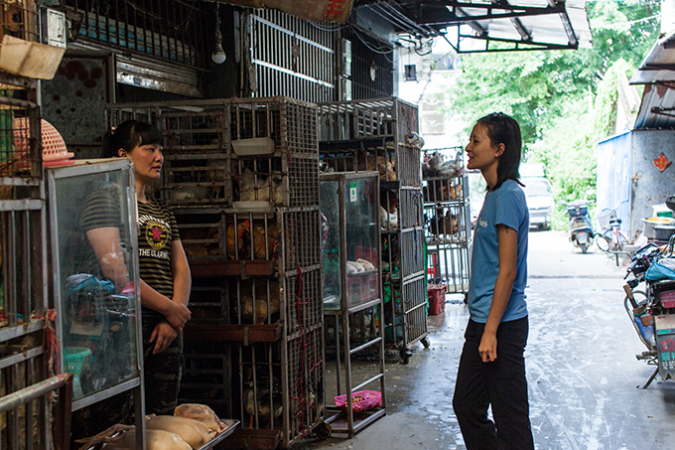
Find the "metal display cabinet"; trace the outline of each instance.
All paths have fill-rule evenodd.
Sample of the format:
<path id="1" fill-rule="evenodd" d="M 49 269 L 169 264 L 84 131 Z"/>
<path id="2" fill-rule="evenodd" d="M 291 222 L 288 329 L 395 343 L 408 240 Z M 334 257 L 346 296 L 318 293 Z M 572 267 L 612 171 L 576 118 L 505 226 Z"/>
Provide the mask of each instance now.
<path id="1" fill-rule="evenodd" d="M 54 300 L 56 312 L 56 334 L 61 352 L 58 362 L 62 370 L 74 373 L 73 392 L 73 411 L 80 409 L 125 391 L 133 391 L 135 402 L 136 429 L 143 431 L 137 434 L 138 448 L 144 448 L 144 404 L 142 331 L 139 318 L 141 309 L 138 257 L 137 209 L 136 204 L 133 164 L 130 159 L 113 159 L 109 160 L 82 160 L 68 166 L 51 168 L 47 170 Z M 95 231 L 118 228 L 118 232 L 96 239 Z M 100 255 L 94 254 L 92 243 L 97 243 Z"/>
<path id="2" fill-rule="evenodd" d="M 411 354 L 409 347 L 418 340 L 428 347 L 426 316 L 426 277 L 424 271 L 424 245 L 421 158 L 421 149 L 408 144 L 406 137 L 410 132 L 418 131 L 418 111 L 416 106 L 393 97 L 388 98 L 319 104 L 319 129 L 322 172 L 328 172 L 377 170 L 380 176 L 380 214 L 382 249 L 382 283 L 385 306 L 385 341 L 399 350 L 403 361 L 407 362 Z"/>
<path id="3" fill-rule="evenodd" d="M 112 127 L 130 118 L 154 124 L 165 136 L 165 162 L 157 193 L 168 205 L 190 207 L 203 206 L 230 207 L 236 202 L 243 202 L 240 207 L 260 208 L 269 203 L 273 206 L 299 207 L 318 204 L 318 192 L 314 188 L 318 175 L 317 152 L 316 105 L 285 97 L 221 99 L 211 100 L 107 105 L 108 122 Z"/>
<path id="4" fill-rule="evenodd" d="M 335 405 L 326 407 L 330 415 L 326 421 L 331 424 L 333 432 L 347 435 L 350 439 L 356 433 L 386 414 L 386 405 L 384 375 L 384 341 L 383 306 L 381 284 L 381 263 L 379 221 L 379 174 L 375 172 L 335 173 L 321 176 L 321 201 L 322 215 L 327 219 L 322 233 L 323 273 L 323 297 L 326 328 L 332 326 L 335 354 L 336 392 L 338 396 L 346 394 L 346 412 Z M 352 370 L 352 356 L 374 347 L 377 349 L 379 363 L 376 374 L 355 386 Z M 356 417 L 352 409 L 354 393 L 374 383 L 379 383 L 379 391 L 382 397 L 382 405 Z M 340 356 L 344 357 L 344 379 Z"/>
<path id="5" fill-rule="evenodd" d="M 455 293 L 468 295 L 470 275 L 470 271 L 468 250 L 471 230 L 468 175 L 463 173 L 463 148 L 427 150 L 428 155 L 436 154 L 443 156 L 450 162 L 455 161 L 458 169 L 442 172 L 425 167 L 424 181 L 425 185 L 423 189 L 424 197 L 425 235 L 427 245 L 428 261 L 427 275 L 430 282 L 436 284 L 446 284 L 448 294 Z"/>

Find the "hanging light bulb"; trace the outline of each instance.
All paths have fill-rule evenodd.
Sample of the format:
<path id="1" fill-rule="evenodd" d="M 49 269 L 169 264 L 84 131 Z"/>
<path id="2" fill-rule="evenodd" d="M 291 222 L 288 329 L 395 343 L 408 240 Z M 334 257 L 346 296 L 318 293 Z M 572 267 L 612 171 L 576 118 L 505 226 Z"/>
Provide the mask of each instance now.
<path id="1" fill-rule="evenodd" d="M 222 37 L 220 29 L 221 25 L 219 10 L 219 5 L 217 2 L 216 7 L 216 21 L 217 19 L 215 36 L 216 38 L 216 44 L 213 52 L 211 56 L 212 60 L 215 64 L 221 64 L 225 62 L 227 56 L 222 46 Z"/>

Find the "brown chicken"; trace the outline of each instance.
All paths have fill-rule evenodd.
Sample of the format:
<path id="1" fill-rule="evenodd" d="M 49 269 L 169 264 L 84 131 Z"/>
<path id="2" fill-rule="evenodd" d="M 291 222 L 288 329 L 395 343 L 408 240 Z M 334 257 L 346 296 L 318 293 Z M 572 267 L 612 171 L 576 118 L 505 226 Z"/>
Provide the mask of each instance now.
<path id="1" fill-rule="evenodd" d="M 261 221 L 254 221 L 253 232 L 254 258 L 257 260 L 276 259 L 278 255 L 278 227 L 276 223 L 268 220 L 267 225 L 267 240 L 265 233 L 265 226 L 264 221 L 260 220 Z M 267 244 L 269 256 L 266 253 L 266 241 L 270 241 Z M 250 258 L 250 253 L 246 255 L 246 259 Z"/>
<path id="2" fill-rule="evenodd" d="M 462 197 L 462 185 L 449 185 L 449 182 L 444 180 L 433 180 L 429 182 L 429 185 L 423 188 L 424 201 L 430 202 L 453 201 Z"/>
<path id="3" fill-rule="evenodd" d="M 459 231 L 458 222 L 457 216 L 452 215 L 449 211 L 443 216 L 441 210 L 437 210 L 437 214 L 430 219 L 430 229 L 431 233 L 437 236 L 440 235 L 453 235 Z"/>
<path id="4" fill-rule="evenodd" d="M 255 303 L 256 315 L 255 324 L 265 324 L 268 320 L 268 308 L 270 317 L 279 313 L 280 301 L 280 284 L 270 280 L 270 299 L 268 303 L 266 278 L 255 277 L 257 278 L 240 281 L 240 294 L 242 309 L 241 317 L 243 322 L 248 323 L 253 322 L 253 282 L 255 279 Z M 231 292 L 234 303 L 235 311 L 238 306 L 236 302 L 236 290 Z"/>
<path id="5" fill-rule="evenodd" d="M 365 154 L 359 154 L 359 162 L 358 167 L 359 171 L 373 171 L 377 170 L 379 172 L 381 181 L 396 181 L 396 169 L 395 160 L 393 157 L 388 159 L 383 155 Z"/>

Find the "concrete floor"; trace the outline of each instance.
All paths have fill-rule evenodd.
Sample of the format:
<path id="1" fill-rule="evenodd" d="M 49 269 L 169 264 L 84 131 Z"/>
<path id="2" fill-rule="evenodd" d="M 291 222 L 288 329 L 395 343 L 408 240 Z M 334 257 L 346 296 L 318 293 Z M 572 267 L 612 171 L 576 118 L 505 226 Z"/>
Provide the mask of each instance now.
<path id="1" fill-rule="evenodd" d="M 526 355 L 532 423 L 536 448 L 542 450 L 612 450 L 675 449 L 675 382 L 657 380 L 646 390 L 636 388 L 647 380 L 653 369 L 634 357 L 643 350 L 623 308 L 622 276 L 626 272 L 594 247 L 585 255 L 574 249 L 564 233 L 550 232 L 530 233 L 528 306 L 530 313 L 530 333 Z M 386 370 L 387 415 L 351 439 L 307 442 L 303 447 L 309 449 L 337 448 L 358 450 L 439 449 L 466 449 L 451 405 L 457 367 L 468 313 L 464 303 L 449 298 L 444 315 L 428 317 L 431 346 L 428 350 L 417 344 L 409 364 L 388 364 Z"/>

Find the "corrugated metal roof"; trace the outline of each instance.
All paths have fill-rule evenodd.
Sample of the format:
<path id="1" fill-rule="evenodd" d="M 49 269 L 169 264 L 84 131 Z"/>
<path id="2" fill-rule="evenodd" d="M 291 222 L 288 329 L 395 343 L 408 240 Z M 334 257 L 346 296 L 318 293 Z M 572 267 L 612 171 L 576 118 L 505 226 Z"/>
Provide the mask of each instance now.
<path id="1" fill-rule="evenodd" d="M 641 105 L 636 120 L 634 129 L 675 129 L 675 110 L 668 110 L 675 108 L 675 90 L 661 84 L 646 84 Z"/>
<path id="2" fill-rule="evenodd" d="M 561 45 L 569 45 L 569 39 L 560 14 L 548 14 L 549 15 L 525 16 L 519 18 L 525 29 L 530 33 L 533 42 Z M 578 40 L 580 48 L 592 48 L 592 37 L 584 1 L 576 0 L 568 0 L 565 5 L 574 33 Z M 517 40 L 521 37 L 511 20 L 507 19 L 497 19 L 485 20 L 478 22 L 488 33 L 491 38 L 497 38 L 513 40 Z M 516 0 L 508 2 L 513 6 L 534 7 L 544 7 L 548 6 L 547 0 Z M 470 15 L 480 15 L 485 13 L 484 9 L 462 8 Z M 493 10 L 493 14 L 498 14 L 500 10 Z"/>
<path id="3" fill-rule="evenodd" d="M 675 129 L 675 90 L 670 87 L 675 88 L 675 32 L 672 32 L 657 41 L 642 63 L 639 70 L 631 79 L 630 84 L 644 84 L 645 88 L 634 129 Z"/>
<path id="4" fill-rule="evenodd" d="M 630 84 L 642 84 L 651 83 L 659 81 L 670 81 L 675 79 L 675 48 L 675 32 L 672 32 L 656 42 L 641 64 L 638 72 L 632 78 Z"/>
<path id="5" fill-rule="evenodd" d="M 463 0 L 447 0 L 435 2 L 428 0 L 374 0 L 361 7 L 369 9 L 379 16 L 391 22 L 396 32 L 417 35 L 443 35 L 459 52 L 484 51 L 488 40 L 505 41 L 521 50 L 531 49 L 530 43 L 551 48 L 590 48 L 592 44 L 592 37 L 585 7 L 585 0 L 570 0 L 558 2 L 551 0 Z M 490 51 L 508 50 L 501 46 L 491 46 Z M 575 34 L 570 38 L 566 27 Z M 512 17 L 496 18 L 509 13 Z"/>

